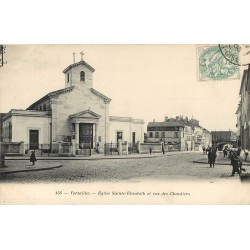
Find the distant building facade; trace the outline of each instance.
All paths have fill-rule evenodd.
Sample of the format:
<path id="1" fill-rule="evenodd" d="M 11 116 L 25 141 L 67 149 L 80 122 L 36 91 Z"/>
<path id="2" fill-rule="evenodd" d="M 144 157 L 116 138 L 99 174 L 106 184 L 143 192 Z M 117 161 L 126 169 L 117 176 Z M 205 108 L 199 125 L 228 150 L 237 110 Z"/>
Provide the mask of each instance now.
<path id="1" fill-rule="evenodd" d="M 222 149 L 225 144 L 232 144 L 233 146 L 237 146 L 237 133 L 232 131 L 212 131 L 212 143 L 213 147 L 219 147 L 217 148 Z"/>
<path id="2" fill-rule="evenodd" d="M 183 118 L 182 116 L 176 116 L 176 118 L 171 118 L 165 117 L 165 120 L 162 122 L 156 122 L 154 121 L 149 123 L 147 127 L 147 142 L 163 142 L 169 145 L 178 145 L 180 150 L 187 150 L 191 151 L 196 150 L 200 150 L 204 146 L 206 147 L 211 144 L 211 134 L 208 130 L 204 128 L 199 125 L 199 121 L 195 119 L 188 119 L 188 117 Z"/>

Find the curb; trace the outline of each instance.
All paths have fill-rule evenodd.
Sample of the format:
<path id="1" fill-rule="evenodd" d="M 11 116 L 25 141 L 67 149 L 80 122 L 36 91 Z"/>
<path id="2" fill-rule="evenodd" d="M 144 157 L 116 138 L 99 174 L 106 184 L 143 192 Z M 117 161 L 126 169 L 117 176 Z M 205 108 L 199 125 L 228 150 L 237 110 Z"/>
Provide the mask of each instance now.
<path id="1" fill-rule="evenodd" d="M 23 169 L 10 171 L 6 171 L 2 172 L 0 170 L 0 175 L 7 174 L 15 173 L 28 172 L 33 172 L 40 171 L 49 170 L 62 167 L 62 164 L 61 164 L 59 165 L 58 165 L 54 167 L 46 167 L 48 168 L 43 167 L 38 169 L 39 168 L 35 169 Z"/>
<path id="2" fill-rule="evenodd" d="M 207 162 L 197 161 L 193 161 L 193 163 L 207 164 L 210 164 Z M 229 165 L 231 164 L 221 163 L 217 163 L 215 162 L 216 165 Z"/>
<path id="3" fill-rule="evenodd" d="M 197 161 L 193 161 L 193 163 L 207 164 L 210 164 L 207 162 Z M 216 165 L 232 165 L 229 163 L 219 163 L 215 162 Z M 245 166 L 250 166 L 249 162 L 248 164 L 244 163 L 243 163 L 241 164 Z"/>
<path id="4" fill-rule="evenodd" d="M 112 157 L 105 157 L 95 158 L 90 156 L 80 158 L 70 157 L 41 157 L 41 159 L 38 155 L 37 160 L 104 160 L 121 159 L 139 159 L 150 158 L 154 158 L 162 156 L 170 156 L 179 155 L 180 153 L 176 153 L 168 155 L 166 152 L 165 154 L 159 153 L 159 155 L 154 155 L 156 154 L 149 156 L 151 155 L 143 156 L 144 155 L 136 157 L 126 156 L 116 157 L 118 156 Z M 6 157 L 5 160 L 11 161 L 12 160 L 29 160 L 29 157 L 25 158 L 13 158 L 15 157 L 10 158 Z M 181 153 L 183 154 L 190 154 L 188 153 Z"/>
<path id="5" fill-rule="evenodd" d="M 155 158 L 158 156 L 149 156 L 145 157 L 115 157 L 109 158 L 111 157 L 103 158 L 73 158 L 70 157 L 66 158 L 59 157 L 57 158 L 43 158 L 35 157 L 40 161 L 45 160 L 49 161 L 49 160 L 53 161 L 51 160 L 103 160 L 108 159 L 106 160 L 119 159 L 134 159 L 151 158 Z M 17 158 L 13 159 L 13 158 L 10 159 L 6 158 L 8 159 L 4 159 L 8 161 L 23 160 L 27 160 L 25 161 L 29 160 L 29 158 L 25 159 L 27 158 Z"/>

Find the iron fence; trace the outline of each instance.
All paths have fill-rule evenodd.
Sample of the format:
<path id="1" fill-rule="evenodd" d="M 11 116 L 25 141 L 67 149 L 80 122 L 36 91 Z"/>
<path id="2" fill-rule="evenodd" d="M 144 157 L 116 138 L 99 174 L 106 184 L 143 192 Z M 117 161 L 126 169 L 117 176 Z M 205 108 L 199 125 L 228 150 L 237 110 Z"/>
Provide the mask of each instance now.
<path id="1" fill-rule="evenodd" d="M 107 155 L 117 155 L 119 154 L 118 145 L 117 143 L 108 143 L 104 144 L 104 154 Z"/>
<path id="2" fill-rule="evenodd" d="M 138 144 L 128 143 L 128 154 L 135 154 L 139 153 L 137 145 Z"/>

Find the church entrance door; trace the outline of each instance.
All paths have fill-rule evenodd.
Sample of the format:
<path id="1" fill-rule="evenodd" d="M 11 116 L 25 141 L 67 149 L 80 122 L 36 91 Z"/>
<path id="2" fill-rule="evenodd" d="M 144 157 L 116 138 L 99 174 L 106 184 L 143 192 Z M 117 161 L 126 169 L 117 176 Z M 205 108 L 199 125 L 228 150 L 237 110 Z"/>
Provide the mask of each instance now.
<path id="1" fill-rule="evenodd" d="M 91 148 L 93 148 L 93 124 L 85 123 L 80 123 L 79 126 L 79 144 L 83 144 L 84 149 L 85 148 L 89 148 L 91 146 Z M 91 143 L 91 145 L 89 144 Z"/>
<path id="2" fill-rule="evenodd" d="M 39 131 L 37 130 L 30 130 L 29 133 L 29 141 L 30 147 L 28 147 L 32 150 L 40 149 L 39 148 Z"/>

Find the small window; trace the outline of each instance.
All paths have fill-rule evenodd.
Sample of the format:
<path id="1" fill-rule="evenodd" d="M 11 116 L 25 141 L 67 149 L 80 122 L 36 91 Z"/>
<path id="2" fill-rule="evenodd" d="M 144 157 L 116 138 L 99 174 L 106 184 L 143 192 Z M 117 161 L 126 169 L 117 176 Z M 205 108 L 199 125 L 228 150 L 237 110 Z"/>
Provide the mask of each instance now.
<path id="1" fill-rule="evenodd" d="M 178 138 L 178 132 L 174 132 L 174 138 Z"/>
<path id="2" fill-rule="evenodd" d="M 44 102 L 43 106 L 43 110 L 46 111 L 46 104 Z"/>
<path id="3" fill-rule="evenodd" d="M 156 132 L 155 134 L 155 138 L 159 138 L 159 132 Z"/>
<path id="4" fill-rule="evenodd" d="M 69 72 L 67 75 L 67 82 L 69 82 Z"/>
<path id="5" fill-rule="evenodd" d="M 85 73 L 86 72 L 82 71 L 80 73 L 80 81 L 85 81 Z"/>
<path id="6" fill-rule="evenodd" d="M 101 136 L 99 136 L 98 139 L 99 142 L 101 142 Z"/>
<path id="7" fill-rule="evenodd" d="M 165 132 L 161 132 L 161 138 L 164 138 L 165 136 Z"/>
<path id="8" fill-rule="evenodd" d="M 150 132 L 149 135 L 150 138 L 154 137 L 153 136 L 153 132 Z"/>

